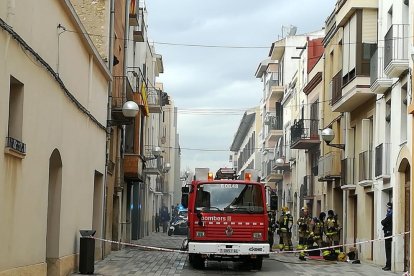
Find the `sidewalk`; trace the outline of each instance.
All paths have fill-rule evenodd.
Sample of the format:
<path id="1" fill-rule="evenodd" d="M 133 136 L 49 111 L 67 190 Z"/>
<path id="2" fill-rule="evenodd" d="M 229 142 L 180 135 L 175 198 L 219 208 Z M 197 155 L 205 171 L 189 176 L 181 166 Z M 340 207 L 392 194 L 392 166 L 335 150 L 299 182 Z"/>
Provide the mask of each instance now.
<path id="1" fill-rule="evenodd" d="M 94 275 L 111 276 L 117 275 L 121 276 L 128 275 L 155 275 L 159 276 L 170 275 L 178 276 L 183 269 L 188 255 L 176 252 L 167 252 L 155 251 L 148 249 L 143 249 L 138 247 L 126 246 L 121 250 L 111 252 L 105 259 L 95 263 L 95 268 Z M 133 244 L 179 250 L 186 236 L 169 236 L 165 233 L 153 233 L 139 240 L 133 242 Z M 76 273 L 72 275 L 82 275 Z"/>

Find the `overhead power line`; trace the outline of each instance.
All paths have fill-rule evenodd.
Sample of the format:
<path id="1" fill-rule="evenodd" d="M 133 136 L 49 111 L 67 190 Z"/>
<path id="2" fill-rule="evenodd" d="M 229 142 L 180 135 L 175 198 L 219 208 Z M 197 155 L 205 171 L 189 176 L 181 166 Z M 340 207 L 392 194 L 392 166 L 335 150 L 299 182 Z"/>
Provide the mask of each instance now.
<path id="1" fill-rule="evenodd" d="M 187 47 L 210 48 L 233 49 L 270 49 L 270 46 L 258 46 L 236 45 L 223 45 L 213 44 L 191 43 L 180 43 L 156 41 L 152 41 L 151 43 L 160 45 L 175 46 Z M 90 35 L 88 36 L 92 37 L 109 37 L 109 35 L 94 34 L 87 32 L 80 32 L 66 29 L 66 32 L 73 33 Z M 387 39 L 378 39 L 377 42 L 383 42 L 395 40 L 399 40 L 410 39 L 414 37 L 414 36 L 404 36 L 402 37 L 394 37 Z M 329 45 L 334 46 L 339 46 L 357 44 L 363 44 L 363 42 L 348 42 L 346 43 L 342 43 L 338 44 L 334 43 L 330 43 Z M 288 48 L 292 48 L 303 49 L 305 45 L 286 45 L 282 47 Z M 132 39 L 127 39 L 120 37 L 115 37 L 114 35 L 113 39 L 118 40 L 136 42 Z M 311 48 L 314 47 L 321 47 L 321 45 L 306 45 L 305 47 Z"/>

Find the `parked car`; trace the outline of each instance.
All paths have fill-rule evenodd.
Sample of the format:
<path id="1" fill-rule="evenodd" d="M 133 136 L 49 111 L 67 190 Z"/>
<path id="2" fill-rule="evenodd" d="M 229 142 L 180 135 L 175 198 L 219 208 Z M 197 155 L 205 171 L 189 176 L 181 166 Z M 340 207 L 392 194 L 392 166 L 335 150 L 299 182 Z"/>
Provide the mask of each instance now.
<path id="1" fill-rule="evenodd" d="M 177 216 L 171 221 L 170 226 L 168 230 L 168 235 L 170 236 L 174 234 L 175 235 L 187 235 L 188 231 L 188 209 L 184 209 L 179 211 Z"/>

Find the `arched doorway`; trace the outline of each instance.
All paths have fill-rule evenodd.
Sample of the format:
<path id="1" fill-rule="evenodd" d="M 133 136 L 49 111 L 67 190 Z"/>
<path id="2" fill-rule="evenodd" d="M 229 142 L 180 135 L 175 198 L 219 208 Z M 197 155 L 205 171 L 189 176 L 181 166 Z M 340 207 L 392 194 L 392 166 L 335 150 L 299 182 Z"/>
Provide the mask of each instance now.
<path id="1" fill-rule="evenodd" d="M 61 156 L 58 150 L 56 148 L 52 153 L 49 160 L 49 172 L 48 195 L 47 220 L 46 249 L 47 275 L 55 275 L 54 271 L 56 262 L 59 258 L 60 232 L 61 196 L 62 180 L 62 163 Z"/>
<path id="2" fill-rule="evenodd" d="M 400 174 L 400 184 L 403 202 L 404 202 L 402 206 L 404 211 L 404 215 L 403 230 L 405 232 L 410 232 L 410 189 L 411 177 L 410 175 L 411 171 L 411 167 L 408 160 L 405 158 L 402 160 L 398 169 L 398 171 Z M 410 266 L 410 234 L 406 234 L 408 235 L 404 235 L 404 271 L 408 270 Z"/>

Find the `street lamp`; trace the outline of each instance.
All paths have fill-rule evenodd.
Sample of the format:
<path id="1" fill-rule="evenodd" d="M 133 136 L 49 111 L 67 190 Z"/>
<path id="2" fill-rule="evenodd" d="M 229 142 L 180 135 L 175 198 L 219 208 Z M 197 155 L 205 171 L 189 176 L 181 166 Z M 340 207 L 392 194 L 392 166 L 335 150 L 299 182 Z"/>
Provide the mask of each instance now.
<path id="1" fill-rule="evenodd" d="M 133 122 L 133 118 L 137 115 L 139 111 L 139 107 L 138 104 L 133 101 L 128 101 L 123 104 L 122 109 L 114 109 L 112 115 L 112 119 L 111 119 L 107 121 L 108 127 L 115 126 L 129 125 Z M 122 114 L 121 116 L 121 112 L 122 110 Z"/>
<path id="2" fill-rule="evenodd" d="M 345 144 L 331 144 L 335 136 L 334 130 L 328 127 L 324 129 L 323 129 L 321 133 L 322 138 L 326 143 L 329 146 L 334 147 L 345 150 Z"/>
<path id="3" fill-rule="evenodd" d="M 136 116 L 137 115 L 139 110 L 139 106 L 133 101 L 128 101 L 123 104 L 122 111 L 123 115 L 128 118 L 132 118 Z"/>
<path id="4" fill-rule="evenodd" d="M 171 164 L 169 163 L 165 163 L 163 171 L 164 173 L 168 173 L 171 168 Z"/>
<path id="5" fill-rule="evenodd" d="M 279 158 L 275 160 L 275 162 L 277 166 L 281 166 L 285 164 L 285 162 L 283 158 Z"/>
<path id="6" fill-rule="evenodd" d="M 160 156 L 162 152 L 161 148 L 159 146 L 155 146 L 152 151 L 152 153 L 156 159 L 157 158 L 160 157 Z"/>

